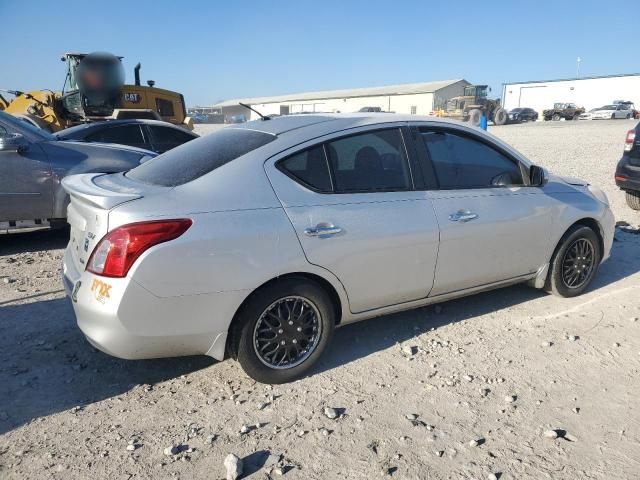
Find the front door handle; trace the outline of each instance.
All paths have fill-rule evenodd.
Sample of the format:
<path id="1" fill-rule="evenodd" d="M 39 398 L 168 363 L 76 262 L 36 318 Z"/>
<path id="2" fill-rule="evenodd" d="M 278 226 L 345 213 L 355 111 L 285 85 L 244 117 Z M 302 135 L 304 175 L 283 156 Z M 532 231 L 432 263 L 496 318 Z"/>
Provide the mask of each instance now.
<path id="1" fill-rule="evenodd" d="M 449 215 L 449 220 L 455 222 L 459 222 L 464 223 L 478 218 L 478 214 L 468 211 L 461 210 L 453 214 Z"/>
<path id="2" fill-rule="evenodd" d="M 342 228 L 332 225 L 334 224 L 319 224 L 314 227 L 305 229 L 304 232 L 307 236 L 322 236 L 333 235 L 338 234 L 342 232 Z"/>

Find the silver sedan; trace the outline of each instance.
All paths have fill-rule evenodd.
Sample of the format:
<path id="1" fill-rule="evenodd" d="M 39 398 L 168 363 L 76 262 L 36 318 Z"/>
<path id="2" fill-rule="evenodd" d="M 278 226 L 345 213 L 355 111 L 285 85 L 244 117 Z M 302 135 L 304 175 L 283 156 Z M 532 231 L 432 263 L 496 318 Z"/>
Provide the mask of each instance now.
<path id="1" fill-rule="evenodd" d="M 64 259 L 64 281 L 82 331 L 94 346 L 115 356 L 130 359 L 197 354 L 236 358 L 249 376 L 263 383 L 282 383 L 301 377 L 319 359 L 337 326 L 521 282 L 568 298 L 588 289 L 600 263 L 609 257 L 615 223 L 604 192 L 579 180 L 554 177 L 493 136 L 475 128 L 441 119 L 383 114 L 280 116 L 231 126 L 171 150 L 123 174 L 90 174 L 67 177 L 62 183 L 71 196 L 68 217 L 72 234 Z"/>

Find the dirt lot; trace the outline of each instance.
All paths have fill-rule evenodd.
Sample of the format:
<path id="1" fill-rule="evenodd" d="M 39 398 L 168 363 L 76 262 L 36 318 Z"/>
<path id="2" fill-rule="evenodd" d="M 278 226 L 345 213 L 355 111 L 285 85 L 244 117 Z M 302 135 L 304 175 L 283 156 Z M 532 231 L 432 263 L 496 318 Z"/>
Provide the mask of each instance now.
<path id="1" fill-rule="evenodd" d="M 248 478 L 267 478 L 267 467 L 275 462 L 283 468 L 270 470 L 272 478 L 311 479 L 369 479 L 387 475 L 403 479 L 633 479 L 640 469 L 640 415 L 636 406 L 640 389 L 640 234 L 618 229 L 611 259 L 603 265 L 589 293 L 573 300 L 559 299 L 521 285 L 341 328 L 319 367 L 307 378 L 290 385 L 270 387 L 251 382 L 233 361 L 218 362 L 202 357 L 131 362 L 114 359 L 91 348 L 75 325 L 71 308 L 63 294 L 58 276 L 66 232 L 41 232 L 0 237 L 0 453 L 1 479 L 54 478 L 64 479 L 199 478 L 217 479 L 226 476 L 222 461 L 231 452 L 244 459 Z M 582 177 L 605 188 L 617 218 L 638 227 L 640 216 L 627 208 L 612 179 L 629 121 L 543 123 L 491 128 L 493 132 L 554 173 Z M 324 413 L 325 406 L 337 409 L 340 417 L 331 420 Z M 561 439 L 545 438 L 548 430 L 559 431 Z M 176 444 L 175 454 L 165 455 L 164 450 Z"/>

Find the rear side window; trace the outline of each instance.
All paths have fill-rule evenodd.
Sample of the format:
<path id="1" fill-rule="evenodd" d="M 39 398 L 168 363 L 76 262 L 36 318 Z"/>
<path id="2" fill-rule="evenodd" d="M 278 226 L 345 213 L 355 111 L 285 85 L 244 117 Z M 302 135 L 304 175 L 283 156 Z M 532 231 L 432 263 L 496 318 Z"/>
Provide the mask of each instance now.
<path id="1" fill-rule="evenodd" d="M 324 152 L 323 147 L 320 145 L 296 154 L 283 160 L 278 163 L 278 168 L 286 174 L 292 177 L 304 185 L 314 190 L 322 192 L 331 192 L 332 188 L 331 179 L 327 161 Z"/>
<path id="2" fill-rule="evenodd" d="M 194 136 L 178 128 L 162 127 L 153 125 L 148 127 L 152 133 L 154 150 L 160 153 L 164 153 L 166 151 L 191 140 L 195 138 Z"/>
<path id="3" fill-rule="evenodd" d="M 257 131 L 245 129 L 224 128 L 216 132 L 189 142 L 166 152 L 142 164 L 126 173 L 129 178 L 146 183 L 163 186 L 178 186 L 196 179 L 214 170 L 219 167 L 269 143 L 277 138 L 275 135 Z"/>
<path id="4" fill-rule="evenodd" d="M 435 169 L 439 184 L 441 189 L 489 188 L 494 187 L 514 186 L 523 184 L 522 174 L 517 163 L 513 161 L 498 151 L 474 139 L 454 134 L 437 131 L 421 131 L 421 135 Z"/>
<path id="5" fill-rule="evenodd" d="M 144 139 L 139 125 L 135 124 L 131 125 L 126 125 L 107 128 L 91 134 L 86 137 L 86 140 L 96 142 L 111 143 L 115 143 L 132 146 L 141 147 L 145 147 Z"/>
<path id="6" fill-rule="evenodd" d="M 409 190 L 411 186 L 410 172 L 401 135 L 399 129 L 389 129 L 350 136 L 326 144 L 331 168 L 334 176 L 336 193 L 388 191 Z"/>

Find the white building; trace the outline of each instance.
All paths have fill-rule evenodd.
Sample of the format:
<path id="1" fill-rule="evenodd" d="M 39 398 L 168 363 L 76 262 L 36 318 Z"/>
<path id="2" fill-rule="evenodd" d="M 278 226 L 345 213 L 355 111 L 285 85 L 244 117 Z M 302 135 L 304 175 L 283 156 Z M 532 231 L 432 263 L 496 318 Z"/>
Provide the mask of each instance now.
<path id="1" fill-rule="evenodd" d="M 378 108 L 383 111 L 409 114 L 426 115 L 443 106 L 448 99 L 463 94 L 463 88 L 470 83 L 463 79 L 375 87 L 301 93 L 268 97 L 237 99 L 225 101 L 212 106 L 212 108 L 220 109 L 226 117 L 244 115 L 248 121 L 258 118 L 256 114 L 239 105 L 239 103 L 244 103 L 254 108 L 264 115 L 279 114 L 289 114 L 307 112 L 356 112 L 363 108 Z"/>
<path id="2" fill-rule="evenodd" d="M 574 103 L 578 106 L 582 106 L 587 110 L 609 104 L 616 100 L 633 101 L 638 109 L 640 105 L 640 74 L 627 74 L 625 75 L 613 75 L 581 78 L 507 83 L 503 84 L 503 92 L 502 97 L 504 107 L 509 110 L 518 107 L 527 107 L 532 108 L 541 114 L 544 109 L 552 108 L 554 103 Z"/>

